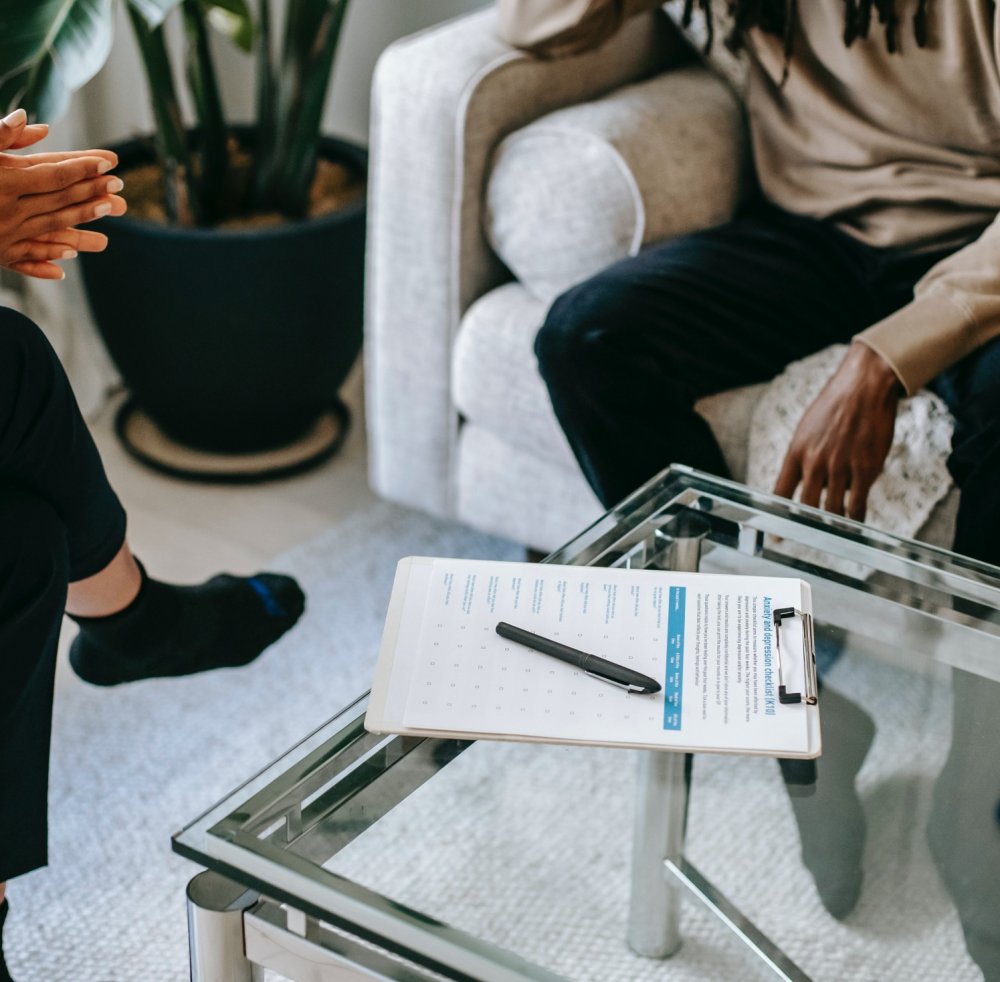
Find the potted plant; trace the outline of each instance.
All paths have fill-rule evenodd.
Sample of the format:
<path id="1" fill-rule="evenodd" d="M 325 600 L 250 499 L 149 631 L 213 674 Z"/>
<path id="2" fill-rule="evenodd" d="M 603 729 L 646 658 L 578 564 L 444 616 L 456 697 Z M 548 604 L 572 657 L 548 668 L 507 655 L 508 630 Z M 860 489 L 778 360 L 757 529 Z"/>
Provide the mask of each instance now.
<path id="1" fill-rule="evenodd" d="M 260 0 L 254 17 L 245 0 L 49 0 L 7 6 L 0 20 L 0 64 L 13 67 L 0 82 L 0 104 L 24 107 L 34 119 L 53 120 L 65 109 L 70 93 L 100 69 L 110 51 L 115 2 L 124 3 L 148 81 L 155 135 L 117 147 L 130 213 L 109 221 L 107 252 L 81 257 L 85 284 L 97 326 L 133 398 L 119 417 L 119 432 L 127 437 L 133 406 L 138 406 L 166 439 L 193 449 L 228 455 L 275 451 L 261 467 L 264 473 L 284 472 L 331 453 L 346 427 L 346 411 L 336 394 L 361 348 L 365 150 L 320 134 L 320 124 L 348 0 L 287 0 L 283 24 L 276 30 L 271 0 Z M 234 126 L 225 119 L 209 37 L 212 29 L 220 31 L 255 59 L 257 119 L 249 126 Z M 171 15 L 183 22 L 185 72 L 172 63 L 164 24 Z M 188 131 L 182 123 L 178 87 L 183 76 L 197 121 Z M 239 479 L 257 475 L 252 462 L 243 468 L 207 466 L 211 475 Z M 148 461 L 177 471 L 201 468 L 171 461 L 171 452 Z M 151 453 L 126 439 L 132 450 L 149 459 Z M 279 451 L 303 440 L 301 453 Z"/>

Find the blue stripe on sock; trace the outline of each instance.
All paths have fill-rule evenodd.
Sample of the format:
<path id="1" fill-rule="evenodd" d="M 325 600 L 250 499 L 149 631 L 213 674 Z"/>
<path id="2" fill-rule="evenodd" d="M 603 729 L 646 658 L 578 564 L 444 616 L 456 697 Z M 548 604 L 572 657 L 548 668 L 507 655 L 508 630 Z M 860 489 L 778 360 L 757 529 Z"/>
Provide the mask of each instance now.
<path id="1" fill-rule="evenodd" d="M 287 616 L 286 611 L 265 583 L 257 577 L 250 577 L 247 581 L 251 587 L 260 598 L 262 602 L 264 610 L 267 615 L 276 617 Z"/>

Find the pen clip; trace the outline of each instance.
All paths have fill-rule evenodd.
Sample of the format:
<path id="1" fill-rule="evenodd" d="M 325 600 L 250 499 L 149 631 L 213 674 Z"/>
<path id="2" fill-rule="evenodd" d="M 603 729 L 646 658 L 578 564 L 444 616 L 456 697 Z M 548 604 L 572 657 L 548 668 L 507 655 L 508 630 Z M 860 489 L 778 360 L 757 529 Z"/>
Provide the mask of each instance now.
<path id="1" fill-rule="evenodd" d="M 586 675 L 623 689 L 630 693 L 641 694 L 646 691 L 641 687 L 616 681 L 605 676 L 592 671 L 585 671 Z"/>

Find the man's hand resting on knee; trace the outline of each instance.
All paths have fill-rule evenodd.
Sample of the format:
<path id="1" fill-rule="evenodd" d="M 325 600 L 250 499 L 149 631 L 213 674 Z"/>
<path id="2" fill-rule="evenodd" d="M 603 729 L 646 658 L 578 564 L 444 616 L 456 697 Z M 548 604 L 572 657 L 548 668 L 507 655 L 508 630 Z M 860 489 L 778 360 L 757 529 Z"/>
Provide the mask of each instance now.
<path id="1" fill-rule="evenodd" d="M 18 110 L 0 120 L 0 265 L 24 275 L 47 279 L 61 279 L 64 273 L 53 261 L 73 258 L 81 251 L 97 252 L 105 248 L 108 239 L 103 234 L 74 227 L 110 215 L 122 215 L 127 203 L 116 193 L 122 189 L 122 181 L 108 173 L 117 163 L 117 156 L 106 149 L 20 155 L 4 152 L 31 146 L 47 136 L 48 127 L 42 124 L 28 125 L 24 111 Z"/>
<path id="2" fill-rule="evenodd" d="M 882 470 L 892 442 L 896 413 L 903 388 L 892 368 L 879 354 L 861 342 L 854 342 L 844 360 L 818 396 L 806 410 L 795 431 L 775 487 L 775 493 L 791 499 L 800 488 L 799 501 L 818 507 L 825 491 L 824 508 L 833 513 L 863 521 L 870 488 Z"/>

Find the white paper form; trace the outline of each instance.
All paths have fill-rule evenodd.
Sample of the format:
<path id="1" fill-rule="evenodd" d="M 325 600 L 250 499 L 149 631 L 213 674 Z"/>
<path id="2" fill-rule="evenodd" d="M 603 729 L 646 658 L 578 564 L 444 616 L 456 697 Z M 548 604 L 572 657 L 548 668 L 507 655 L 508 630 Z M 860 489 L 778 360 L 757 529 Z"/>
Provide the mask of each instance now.
<path id="1" fill-rule="evenodd" d="M 811 743 L 805 706 L 779 704 L 773 611 L 782 607 L 802 608 L 807 587 L 795 579 L 436 559 L 427 578 L 422 623 L 409 669 L 403 722 L 407 728 L 602 743 L 803 754 Z M 560 661 L 495 635 L 500 620 L 610 660 L 655 678 L 664 688 L 654 695 L 630 694 Z M 801 635 L 782 633 L 784 681 L 791 691 L 802 687 Z"/>

